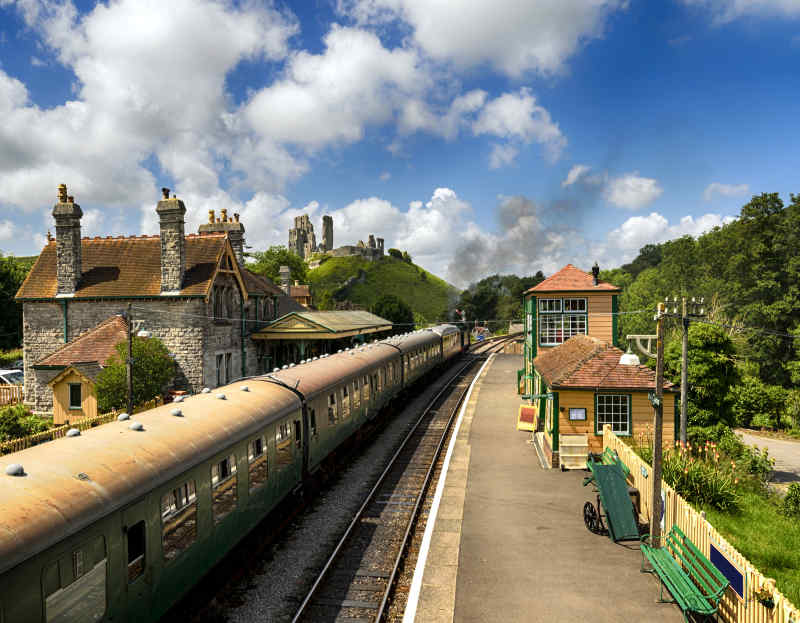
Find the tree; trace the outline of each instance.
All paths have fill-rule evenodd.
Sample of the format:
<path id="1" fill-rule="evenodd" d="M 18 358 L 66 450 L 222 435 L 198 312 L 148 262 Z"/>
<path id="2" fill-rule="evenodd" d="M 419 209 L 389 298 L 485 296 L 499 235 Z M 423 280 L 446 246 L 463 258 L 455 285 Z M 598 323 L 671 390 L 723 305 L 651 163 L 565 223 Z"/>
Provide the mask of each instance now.
<path id="1" fill-rule="evenodd" d="M 688 372 L 688 424 L 692 426 L 708 426 L 720 422 L 730 425 L 734 422 L 734 414 L 731 408 L 730 389 L 739 380 L 734 360 L 735 348 L 732 340 L 721 328 L 712 325 L 695 323 L 689 327 Z M 673 340 L 666 346 L 664 358 L 665 376 L 672 382 L 679 385 L 681 373 L 681 340 Z"/>
<path id="2" fill-rule="evenodd" d="M 388 251 L 389 256 L 393 257 L 397 259 L 402 260 L 403 258 L 403 254 L 399 249 L 393 248 L 389 248 Z"/>
<path id="3" fill-rule="evenodd" d="M 403 261 L 410 264 L 412 263 L 412 258 L 410 254 L 409 255 L 407 251 L 403 251 L 402 256 Z"/>
<path id="4" fill-rule="evenodd" d="M 280 282 L 279 270 L 281 266 L 288 266 L 290 270 L 291 279 L 300 281 L 302 283 L 306 282 L 307 276 L 307 266 L 302 258 L 285 247 L 281 246 L 272 246 L 265 251 L 249 254 L 256 262 L 247 265 L 251 271 L 264 276 L 276 283 Z"/>
<path id="5" fill-rule="evenodd" d="M 784 406 L 787 399 L 787 391 L 779 386 L 765 384 L 758 377 L 746 376 L 739 385 L 735 386 L 731 391 L 732 408 L 737 426 L 760 428 L 777 428 L 780 424 Z"/>
<path id="6" fill-rule="evenodd" d="M 166 346 L 158 338 L 142 338 L 134 337 L 132 347 L 133 361 L 133 405 L 140 405 L 159 396 L 175 377 L 175 365 Z M 98 411 L 104 413 L 116 409 L 123 409 L 127 404 L 127 372 L 126 368 L 127 352 L 127 340 L 116 345 L 116 352 L 109 363 L 99 374 L 95 383 L 95 394 L 98 400 Z"/>
<path id="7" fill-rule="evenodd" d="M 643 271 L 649 268 L 655 268 L 660 264 L 662 255 L 662 250 L 660 245 L 656 244 L 648 244 L 641 248 L 637 257 L 630 263 L 622 266 L 622 270 L 628 273 L 635 278 Z"/>
<path id="8" fill-rule="evenodd" d="M 22 340 L 22 306 L 13 299 L 25 278 L 29 269 L 13 257 L 4 257 L 0 253 L 0 349 L 14 348 L 20 345 Z"/>
<path id="9" fill-rule="evenodd" d="M 414 314 L 411 308 L 404 302 L 396 296 L 392 295 L 384 295 L 373 305 L 371 310 L 374 314 L 383 318 L 389 320 L 393 323 L 393 333 L 401 333 L 406 332 L 413 328 L 415 321 Z"/>

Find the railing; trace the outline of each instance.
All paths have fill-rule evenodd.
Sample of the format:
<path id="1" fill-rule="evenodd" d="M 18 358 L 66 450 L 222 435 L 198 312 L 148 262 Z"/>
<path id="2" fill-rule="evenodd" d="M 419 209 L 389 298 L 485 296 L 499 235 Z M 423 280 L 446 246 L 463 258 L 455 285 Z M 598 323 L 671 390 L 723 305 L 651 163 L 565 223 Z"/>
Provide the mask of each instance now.
<path id="1" fill-rule="evenodd" d="M 0 406 L 12 405 L 23 401 L 23 385 L 0 385 Z"/>
<path id="2" fill-rule="evenodd" d="M 0 443 L 0 455 L 3 455 L 23 450 L 29 447 L 64 437 L 69 429 L 76 428 L 82 431 L 116 420 L 118 412 L 113 410 L 112 412 L 88 418 L 84 418 L 31 435 L 6 441 Z M 163 400 L 159 397 L 134 409 L 135 414 L 163 404 Z"/>
<path id="3" fill-rule="evenodd" d="M 774 581 L 765 577 L 718 532 L 709 522 L 666 483 L 662 483 L 662 492 L 664 499 L 664 530 L 668 531 L 675 523 L 703 553 L 706 557 L 710 557 L 711 542 L 744 575 L 744 599 L 740 599 L 729 587 L 719 605 L 719 616 L 723 621 L 742 623 L 800 623 L 800 611 L 774 587 Z M 603 432 L 603 447 L 613 449 L 630 470 L 630 478 L 640 493 L 641 513 L 647 522 L 652 518 L 652 488 L 651 467 L 638 456 L 634 450 L 612 432 L 610 425 L 605 425 Z M 753 593 L 765 588 L 773 594 L 774 607 L 770 609 L 760 603 Z"/>

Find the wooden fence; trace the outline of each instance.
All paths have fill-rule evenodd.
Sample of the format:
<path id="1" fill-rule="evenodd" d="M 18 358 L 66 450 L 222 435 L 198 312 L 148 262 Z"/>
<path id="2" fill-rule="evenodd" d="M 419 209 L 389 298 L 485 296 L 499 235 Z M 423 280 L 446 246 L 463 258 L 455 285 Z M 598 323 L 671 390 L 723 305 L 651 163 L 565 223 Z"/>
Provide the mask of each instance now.
<path id="1" fill-rule="evenodd" d="M 76 428 L 82 431 L 116 420 L 119 412 L 113 411 L 109 413 L 89 418 L 85 418 L 52 428 L 46 431 L 0 443 L 0 455 L 3 455 L 23 450 L 29 447 L 64 437 L 69 429 Z M 135 414 L 163 404 L 163 400 L 159 397 L 134 409 Z"/>
<path id="2" fill-rule="evenodd" d="M 719 605 L 719 616 L 723 621 L 742 623 L 800 623 L 800 611 L 774 587 L 774 581 L 765 577 L 720 534 L 709 522 L 666 483 L 662 483 L 662 494 L 665 500 L 664 511 L 664 527 L 667 532 L 675 523 L 709 559 L 711 543 L 744 575 L 744 593 L 742 599 L 729 587 Z M 641 513 L 645 521 L 650 521 L 652 514 L 652 488 L 651 467 L 638 456 L 634 450 L 612 432 L 609 425 L 604 425 L 603 445 L 616 451 L 621 460 L 628 466 L 633 484 L 640 492 Z M 764 606 L 754 597 L 754 593 L 765 587 L 773 594 L 774 608 L 770 609 Z"/>
<path id="3" fill-rule="evenodd" d="M 0 406 L 12 405 L 23 401 L 23 385 L 0 385 Z"/>

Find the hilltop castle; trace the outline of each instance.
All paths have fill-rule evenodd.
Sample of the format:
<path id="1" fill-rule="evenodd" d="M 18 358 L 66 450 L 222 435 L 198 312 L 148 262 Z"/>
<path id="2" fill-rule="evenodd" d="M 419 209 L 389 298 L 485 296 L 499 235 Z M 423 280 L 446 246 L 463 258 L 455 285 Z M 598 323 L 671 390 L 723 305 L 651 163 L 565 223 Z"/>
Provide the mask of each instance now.
<path id="1" fill-rule="evenodd" d="M 330 255 L 334 257 L 361 256 L 371 261 L 384 256 L 384 239 L 370 234 L 366 244 L 361 240 L 355 245 L 347 245 L 333 249 L 333 221 L 331 216 L 327 215 L 323 216 L 322 229 L 322 243 L 317 245 L 313 226 L 308 215 L 305 214 L 294 218 L 295 227 L 289 230 L 288 248 L 305 260 L 310 261 L 312 254 Z M 319 259 L 311 262 L 311 268 L 319 265 Z"/>

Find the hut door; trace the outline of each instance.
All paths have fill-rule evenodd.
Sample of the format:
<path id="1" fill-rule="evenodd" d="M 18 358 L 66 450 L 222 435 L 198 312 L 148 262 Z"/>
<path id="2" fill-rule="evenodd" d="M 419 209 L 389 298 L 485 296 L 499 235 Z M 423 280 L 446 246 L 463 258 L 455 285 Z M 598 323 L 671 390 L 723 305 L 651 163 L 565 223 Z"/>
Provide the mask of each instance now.
<path id="1" fill-rule="evenodd" d="M 123 564 L 124 568 L 122 575 L 127 601 L 128 621 L 137 621 L 147 619 L 151 607 L 151 599 L 153 576 L 153 566 L 154 558 L 157 554 L 151 544 L 153 540 L 151 532 L 155 527 L 147 524 L 147 502 L 144 500 L 129 507 L 122 512 Z"/>

